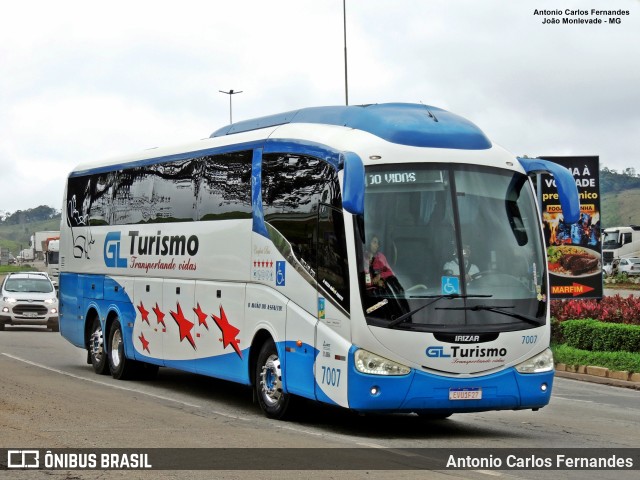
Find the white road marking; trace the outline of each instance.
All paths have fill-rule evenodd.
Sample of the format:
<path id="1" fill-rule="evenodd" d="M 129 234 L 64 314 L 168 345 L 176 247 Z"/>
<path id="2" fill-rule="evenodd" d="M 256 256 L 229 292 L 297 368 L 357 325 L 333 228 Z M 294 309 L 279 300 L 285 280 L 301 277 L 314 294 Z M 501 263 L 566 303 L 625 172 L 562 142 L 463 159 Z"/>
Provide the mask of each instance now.
<path id="1" fill-rule="evenodd" d="M 35 362 L 4 352 L 1 354 L 20 362 L 76 379 L 111 388 L 143 395 L 158 399 L 172 402 L 189 407 L 199 409 L 203 409 L 202 405 L 198 405 L 173 398 L 142 391 L 137 389 L 116 385 L 77 375 L 55 368 Z M 357 445 L 379 448 L 387 448 L 385 446 L 369 443 L 362 443 L 341 435 L 330 435 L 320 432 L 313 432 L 305 429 L 294 427 L 285 424 L 275 425 L 281 429 L 289 430 L 308 435 L 329 438 L 338 438 L 344 441 L 348 441 Z M 255 419 L 244 417 L 213 410 L 210 413 L 228 418 L 245 421 L 255 421 Z"/>
<path id="2" fill-rule="evenodd" d="M 111 384 L 80 376 L 51 367 L 28 360 L 6 353 L 1 354 L 5 356 L 21 362 L 27 364 L 50 371 L 79 380 L 85 381 L 103 386 L 130 392 L 146 395 L 155 398 L 181 404 L 193 408 L 203 408 L 199 405 L 193 404 L 172 398 L 145 392 L 131 388 Z"/>

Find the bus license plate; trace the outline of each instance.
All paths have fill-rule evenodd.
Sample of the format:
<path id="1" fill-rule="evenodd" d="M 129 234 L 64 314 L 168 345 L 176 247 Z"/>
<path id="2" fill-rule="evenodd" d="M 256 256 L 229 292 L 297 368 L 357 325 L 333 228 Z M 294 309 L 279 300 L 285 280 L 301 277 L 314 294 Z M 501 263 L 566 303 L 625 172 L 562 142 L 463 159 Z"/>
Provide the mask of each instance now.
<path id="1" fill-rule="evenodd" d="M 478 400 L 482 399 L 482 389 L 479 387 L 472 387 L 468 388 L 449 388 L 449 400 Z"/>

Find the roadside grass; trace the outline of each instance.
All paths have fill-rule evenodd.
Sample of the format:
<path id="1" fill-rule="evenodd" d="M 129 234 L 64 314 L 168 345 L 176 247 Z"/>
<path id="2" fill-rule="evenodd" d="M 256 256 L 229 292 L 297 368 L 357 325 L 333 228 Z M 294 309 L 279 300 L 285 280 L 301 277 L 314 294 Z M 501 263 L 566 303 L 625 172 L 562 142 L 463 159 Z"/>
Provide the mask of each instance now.
<path id="1" fill-rule="evenodd" d="M 627 371 L 631 373 L 636 373 L 640 372 L 640 353 L 620 352 L 604 352 L 583 350 L 574 348 L 564 344 L 553 344 L 551 348 L 553 352 L 555 362 L 578 366 L 597 366 L 616 371 Z"/>
<path id="2" fill-rule="evenodd" d="M 626 274 L 619 274 L 614 277 L 604 277 L 603 287 L 607 289 L 616 290 L 640 290 L 640 276 L 636 276 L 630 277 Z"/>
<path id="3" fill-rule="evenodd" d="M 16 272 L 21 272 L 38 271 L 33 265 L 29 264 L 25 264 L 23 265 L 16 265 L 0 266 L 0 274 L 4 274 Z"/>

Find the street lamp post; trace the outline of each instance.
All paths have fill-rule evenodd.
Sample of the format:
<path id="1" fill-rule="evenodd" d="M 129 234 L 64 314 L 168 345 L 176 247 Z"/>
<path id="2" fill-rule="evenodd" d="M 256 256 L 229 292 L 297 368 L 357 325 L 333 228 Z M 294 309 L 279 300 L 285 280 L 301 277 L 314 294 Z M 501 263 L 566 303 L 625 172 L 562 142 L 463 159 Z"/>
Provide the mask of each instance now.
<path id="1" fill-rule="evenodd" d="M 346 0 L 343 0 L 343 18 L 344 40 L 344 62 L 345 84 L 345 103 L 348 107 L 349 104 L 348 95 L 348 79 L 347 56 L 347 43 L 346 20 Z"/>
<path id="2" fill-rule="evenodd" d="M 232 124 L 232 95 L 242 93 L 242 91 L 235 91 L 232 89 L 228 91 L 219 90 L 219 92 L 225 94 L 229 95 L 229 104 L 230 120 L 230 124 Z"/>

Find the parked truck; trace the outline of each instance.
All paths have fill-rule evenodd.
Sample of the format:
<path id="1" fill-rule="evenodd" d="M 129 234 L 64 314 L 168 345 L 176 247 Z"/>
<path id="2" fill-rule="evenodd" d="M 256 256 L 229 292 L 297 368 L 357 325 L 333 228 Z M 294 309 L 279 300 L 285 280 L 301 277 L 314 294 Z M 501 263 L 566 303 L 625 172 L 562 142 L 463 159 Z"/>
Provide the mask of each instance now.
<path id="1" fill-rule="evenodd" d="M 32 248 L 28 248 L 21 250 L 17 258 L 19 262 L 30 262 L 34 260 L 34 252 Z"/>
<path id="2" fill-rule="evenodd" d="M 46 270 L 54 285 L 58 286 L 59 274 L 59 246 L 60 242 L 59 237 L 54 237 L 46 240 L 45 245 L 44 255 Z"/>
<path id="3" fill-rule="evenodd" d="M 634 225 L 629 226 L 611 227 L 604 229 L 602 239 L 603 243 L 602 247 L 603 265 L 611 265 L 614 260 L 618 260 L 622 258 L 636 257 L 640 257 L 640 226 Z"/>
<path id="4" fill-rule="evenodd" d="M 59 238 L 60 234 L 60 231 L 40 231 L 34 233 L 31 238 L 32 245 L 31 246 L 33 250 L 34 254 L 34 258 L 40 260 L 45 260 L 45 253 L 46 243 L 48 239 Z"/>

